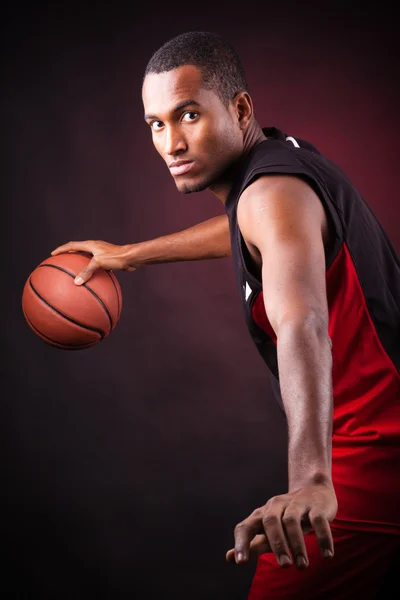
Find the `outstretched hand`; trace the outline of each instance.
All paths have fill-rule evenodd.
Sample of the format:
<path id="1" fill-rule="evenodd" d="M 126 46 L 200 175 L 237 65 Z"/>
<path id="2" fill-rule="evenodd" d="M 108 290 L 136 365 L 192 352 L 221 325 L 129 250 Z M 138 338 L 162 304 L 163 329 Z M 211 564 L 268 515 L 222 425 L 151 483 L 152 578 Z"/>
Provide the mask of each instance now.
<path id="1" fill-rule="evenodd" d="M 84 252 L 92 254 L 92 258 L 87 266 L 76 276 L 74 281 L 76 285 L 81 285 L 87 282 L 98 269 L 109 270 L 116 270 L 133 271 L 137 268 L 129 264 L 128 255 L 129 246 L 121 246 L 98 240 L 89 240 L 87 241 L 69 242 L 54 249 L 51 253 L 52 256 L 67 252 Z"/>
<path id="2" fill-rule="evenodd" d="M 304 487 L 283 495 L 273 497 L 262 507 L 258 508 L 248 517 L 236 526 L 234 531 L 235 547 L 226 552 L 226 561 L 239 564 L 246 563 L 252 559 L 257 559 L 260 554 L 267 552 L 273 552 L 280 566 L 285 568 L 290 566 L 294 561 L 297 568 L 302 569 L 308 567 L 308 558 L 304 540 L 304 536 L 313 529 L 315 533 L 322 555 L 326 558 L 331 558 L 334 554 L 334 546 L 330 526 L 330 522 L 335 518 L 337 510 L 337 502 L 335 493 L 331 483 L 320 483 Z"/>

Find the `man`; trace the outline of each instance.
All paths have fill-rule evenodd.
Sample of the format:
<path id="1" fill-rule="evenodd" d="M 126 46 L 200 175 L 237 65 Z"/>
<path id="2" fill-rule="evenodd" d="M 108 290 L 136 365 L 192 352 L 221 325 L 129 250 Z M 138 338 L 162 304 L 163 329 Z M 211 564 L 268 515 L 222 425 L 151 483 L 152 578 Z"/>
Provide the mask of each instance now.
<path id="1" fill-rule="evenodd" d="M 85 251 L 94 255 L 89 265 L 76 279 L 76 285 L 84 285 L 98 268 L 131 270 L 154 263 L 215 258 L 232 254 L 244 315 L 256 347 L 279 383 L 288 426 L 288 493 L 270 499 L 234 528 L 235 547 L 225 555 L 230 562 L 245 563 L 253 556 L 259 557 L 248 600 L 283 598 L 377 598 L 400 543 L 400 262 L 377 219 L 344 173 L 309 143 L 272 128 L 262 129 L 256 120 L 243 69 L 234 49 L 216 34 L 196 32 L 181 35 L 163 45 L 151 58 L 145 72 L 142 93 L 146 121 L 151 130 L 154 145 L 167 164 L 180 192 L 187 193 L 210 189 L 224 205 L 227 216 L 215 217 L 188 230 L 139 244 L 119 246 L 100 241 L 70 242 L 52 252 Z"/>

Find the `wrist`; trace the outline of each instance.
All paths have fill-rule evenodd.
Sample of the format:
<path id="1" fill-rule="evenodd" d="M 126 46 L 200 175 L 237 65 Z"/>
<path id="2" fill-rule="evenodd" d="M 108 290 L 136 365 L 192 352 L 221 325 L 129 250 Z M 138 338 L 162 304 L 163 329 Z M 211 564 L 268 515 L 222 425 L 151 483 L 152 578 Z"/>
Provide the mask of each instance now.
<path id="1" fill-rule="evenodd" d="M 131 268 L 137 269 L 141 266 L 139 255 L 138 248 L 140 244 L 135 243 L 131 244 L 126 244 L 121 247 L 122 252 L 121 252 L 124 262 L 124 269 Z"/>
<path id="2" fill-rule="evenodd" d="M 318 485 L 328 486 L 333 487 L 332 476 L 330 467 L 321 467 L 305 473 L 297 472 L 293 472 L 293 474 L 289 474 L 289 491 L 301 488 Z M 293 469 L 296 471 L 296 468 Z"/>

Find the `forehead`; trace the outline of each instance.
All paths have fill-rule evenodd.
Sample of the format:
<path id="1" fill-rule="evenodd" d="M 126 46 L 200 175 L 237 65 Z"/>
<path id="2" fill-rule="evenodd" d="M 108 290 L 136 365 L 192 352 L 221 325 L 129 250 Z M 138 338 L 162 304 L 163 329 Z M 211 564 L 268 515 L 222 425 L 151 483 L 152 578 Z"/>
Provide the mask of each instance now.
<path id="1" fill-rule="evenodd" d="M 192 65 L 186 65 L 169 71 L 157 74 L 151 73 L 146 76 L 143 85 L 142 92 L 142 96 L 145 113 L 148 114 L 159 115 L 170 111 L 181 102 L 191 99 L 196 101 L 202 106 L 209 106 L 219 100 L 218 96 L 211 90 L 206 89 L 203 85 L 201 71 L 196 67 Z"/>

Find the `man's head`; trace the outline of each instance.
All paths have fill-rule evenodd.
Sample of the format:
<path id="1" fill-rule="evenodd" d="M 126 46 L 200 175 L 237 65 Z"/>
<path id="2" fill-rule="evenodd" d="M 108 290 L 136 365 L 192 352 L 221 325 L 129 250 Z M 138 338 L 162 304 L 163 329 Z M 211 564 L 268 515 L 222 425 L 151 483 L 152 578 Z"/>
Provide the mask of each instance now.
<path id="1" fill-rule="evenodd" d="M 143 83 L 143 101 L 146 121 L 151 126 L 154 145 L 169 167 L 179 190 L 185 193 L 204 190 L 219 181 L 227 170 L 241 156 L 246 131 L 253 118 L 252 102 L 248 93 L 244 71 L 239 58 L 233 48 L 217 34 L 205 32 L 190 32 L 178 36 L 165 44 L 153 54 L 146 68 Z"/>

